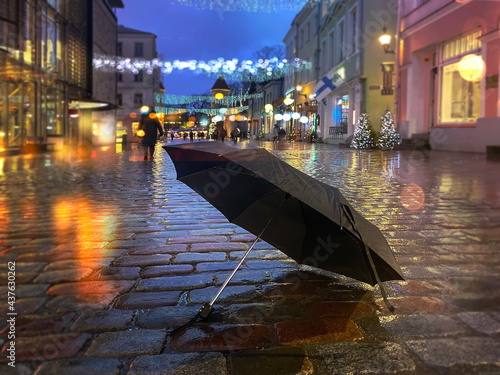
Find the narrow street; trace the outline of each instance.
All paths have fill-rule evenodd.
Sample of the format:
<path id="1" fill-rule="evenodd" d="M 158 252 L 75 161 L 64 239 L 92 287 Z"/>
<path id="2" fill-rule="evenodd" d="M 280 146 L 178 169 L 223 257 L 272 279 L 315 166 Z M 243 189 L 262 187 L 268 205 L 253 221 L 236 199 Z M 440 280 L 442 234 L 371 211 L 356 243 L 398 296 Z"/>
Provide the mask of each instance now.
<path id="1" fill-rule="evenodd" d="M 500 374 L 500 160 L 488 160 L 485 154 L 408 150 L 399 151 L 359 150 L 324 144 L 255 142 L 227 143 L 235 147 L 264 147 L 294 167 L 323 182 L 338 187 L 355 208 L 384 233 L 405 275 L 407 281 L 385 283 L 395 314 L 391 314 L 383 302 L 379 288 L 299 264 L 265 242 L 260 242 L 218 300 L 214 314 L 206 321 L 197 323 L 172 336 L 170 331 L 192 319 L 203 303 L 210 300 L 255 237 L 232 223 L 196 193 L 177 180 L 173 164 L 159 143 L 154 161 L 145 161 L 135 144 L 94 150 L 89 154 L 56 152 L 0 157 L 0 263 L 2 374 L 192 374 L 241 375 L 312 374 L 316 375 L 375 374 L 417 375 Z"/>

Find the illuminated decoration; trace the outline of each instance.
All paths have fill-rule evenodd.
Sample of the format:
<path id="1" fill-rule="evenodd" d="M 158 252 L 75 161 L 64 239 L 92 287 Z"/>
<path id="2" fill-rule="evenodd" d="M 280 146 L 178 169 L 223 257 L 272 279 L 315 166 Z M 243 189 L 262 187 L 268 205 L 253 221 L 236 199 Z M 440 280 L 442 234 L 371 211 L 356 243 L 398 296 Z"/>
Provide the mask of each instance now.
<path id="1" fill-rule="evenodd" d="M 216 103 L 223 106 L 228 107 L 237 107 L 236 103 L 240 103 L 249 99 L 255 99 L 264 97 L 262 93 L 256 94 L 249 94 L 233 95 L 225 96 L 220 100 L 210 95 L 168 95 L 156 94 L 156 102 L 161 103 L 168 105 L 182 105 L 195 103 L 199 102 Z"/>
<path id="2" fill-rule="evenodd" d="M 216 93 L 214 96 L 215 99 L 220 100 L 224 98 L 224 94 L 220 93 Z"/>
<path id="3" fill-rule="evenodd" d="M 351 144 L 351 146 L 357 149 L 364 149 L 369 148 L 374 146 L 374 140 L 372 136 L 372 129 L 370 119 L 366 113 L 361 113 L 355 128 Z"/>
<path id="4" fill-rule="evenodd" d="M 93 59 L 93 65 L 94 69 L 111 70 L 116 71 L 121 73 L 126 72 L 131 72 L 137 75 L 141 71 L 146 71 L 147 74 L 152 74 L 155 69 L 160 69 L 162 73 L 169 74 L 176 70 L 184 70 L 191 71 L 196 74 L 205 74 L 211 76 L 224 74 L 222 75 L 235 81 L 247 80 L 245 81 L 259 81 L 271 79 L 277 79 L 296 72 L 311 68 L 311 63 L 305 60 L 299 58 L 295 58 L 291 61 L 276 58 L 252 60 L 240 60 L 235 58 L 228 60 L 221 58 L 205 61 L 192 60 L 186 61 L 175 60 L 173 61 L 162 61 L 158 59 L 148 60 L 143 60 L 120 57 L 113 57 L 99 56 Z"/>
<path id="5" fill-rule="evenodd" d="M 471 82 L 476 82 L 481 80 L 484 76 L 486 72 L 486 68 L 485 64 L 483 60 L 480 56 L 471 54 L 463 57 L 460 61 L 458 65 L 458 70 L 461 77 L 465 80 Z"/>
<path id="6" fill-rule="evenodd" d="M 381 117 L 381 128 L 380 133 L 378 139 L 378 146 L 383 149 L 392 149 L 400 143 L 400 136 L 396 131 L 394 127 L 394 119 L 390 111 L 386 109 L 386 113 Z"/>
<path id="7" fill-rule="evenodd" d="M 225 118 L 222 116 L 218 115 L 212 118 L 213 123 L 214 122 L 218 122 L 223 120 Z"/>
<path id="8" fill-rule="evenodd" d="M 299 120 L 300 122 L 305 124 L 309 122 L 309 118 L 307 116 L 303 116 L 299 118 L 301 119 Z"/>
<path id="9" fill-rule="evenodd" d="M 157 107 L 156 110 L 157 114 L 172 115 L 178 115 L 183 114 L 188 112 L 190 113 L 195 112 L 199 113 L 203 113 L 210 116 L 216 116 L 222 114 L 222 115 L 231 113 L 227 108 L 217 109 L 210 109 L 202 108 L 198 109 L 186 108 L 179 108 L 161 107 Z M 241 107 L 237 107 L 231 110 L 236 109 L 236 114 L 247 110 L 250 108 L 247 106 L 243 106 Z"/>
<path id="10" fill-rule="evenodd" d="M 198 7 L 196 8 L 220 11 L 234 12 L 237 11 L 264 12 L 277 12 L 287 10 L 301 10 L 306 4 L 312 6 L 320 0 L 271 0 L 273 1 L 265 0 L 227 0 L 223 1 L 217 0 L 169 0 L 172 2 L 187 6 Z"/>

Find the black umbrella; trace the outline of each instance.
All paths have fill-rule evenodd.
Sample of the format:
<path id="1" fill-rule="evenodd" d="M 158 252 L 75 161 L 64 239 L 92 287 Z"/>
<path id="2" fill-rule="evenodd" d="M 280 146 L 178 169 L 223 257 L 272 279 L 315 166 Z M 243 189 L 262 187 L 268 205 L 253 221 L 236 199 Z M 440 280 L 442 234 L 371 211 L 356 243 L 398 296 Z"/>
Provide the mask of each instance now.
<path id="1" fill-rule="evenodd" d="M 249 249 L 211 302 L 205 305 L 199 313 L 201 317 L 206 317 L 211 313 L 213 304 L 260 237 L 298 262 L 341 274 L 372 285 L 389 280 L 403 280 L 402 273 L 385 238 L 378 228 L 363 217 L 351 206 L 338 189 L 314 179 L 289 165 L 262 148 L 240 149 L 217 142 L 200 142 L 163 147 L 172 159 L 177 173 L 177 179 L 189 186 L 219 210 L 228 220 L 257 235 L 256 241 Z M 382 295 L 388 302 L 381 286 Z"/>

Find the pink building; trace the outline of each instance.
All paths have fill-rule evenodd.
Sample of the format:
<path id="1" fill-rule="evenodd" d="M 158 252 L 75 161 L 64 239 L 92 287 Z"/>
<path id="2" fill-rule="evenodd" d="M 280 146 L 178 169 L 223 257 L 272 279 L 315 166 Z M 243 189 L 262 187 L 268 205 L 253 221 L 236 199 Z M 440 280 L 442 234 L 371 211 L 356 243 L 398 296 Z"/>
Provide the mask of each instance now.
<path id="1" fill-rule="evenodd" d="M 499 89 L 500 53 L 500 0 L 399 0 L 399 19 L 400 29 L 398 35 L 397 53 L 398 65 L 397 72 L 396 113 L 399 131 L 404 139 L 421 134 L 428 134 L 431 147 L 437 150 L 464 151 L 485 153 L 487 145 L 500 145 L 500 93 Z"/>

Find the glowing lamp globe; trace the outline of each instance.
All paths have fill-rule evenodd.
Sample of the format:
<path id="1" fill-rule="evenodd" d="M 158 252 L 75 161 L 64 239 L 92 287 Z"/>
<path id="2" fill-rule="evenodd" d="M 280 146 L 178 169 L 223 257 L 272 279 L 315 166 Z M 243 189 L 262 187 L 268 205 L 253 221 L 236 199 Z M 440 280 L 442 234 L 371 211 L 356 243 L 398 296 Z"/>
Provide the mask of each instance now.
<path id="1" fill-rule="evenodd" d="M 220 93 L 217 93 L 214 95 L 215 99 L 220 100 L 224 98 L 224 94 L 219 92 Z"/>
<path id="2" fill-rule="evenodd" d="M 290 114 L 284 114 L 283 116 L 283 120 L 288 121 L 292 118 L 291 117 Z"/>
<path id="3" fill-rule="evenodd" d="M 458 70 L 460 75 L 464 80 L 472 82 L 480 81 L 484 77 L 486 70 L 486 66 L 483 60 L 480 56 L 476 55 L 468 55 L 463 57 L 460 61 L 458 65 Z"/>
<path id="4" fill-rule="evenodd" d="M 283 119 L 283 115 L 281 114 L 277 114 L 276 113 L 275 118 L 277 121 L 281 121 Z"/>
<path id="5" fill-rule="evenodd" d="M 291 117 L 294 119 L 299 119 L 301 116 L 299 113 L 295 112 L 293 113 L 292 113 Z"/>
<path id="6" fill-rule="evenodd" d="M 273 105 L 271 104 L 266 104 L 264 108 L 266 112 L 271 112 L 273 109 Z"/>
<path id="7" fill-rule="evenodd" d="M 137 136 L 140 137 L 144 137 L 145 135 L 145 131 L 141 129 L 137 131 Z"/>
<path id="8" fill-rule="evenodd" d="M 145 114 L 149 112 L 149 107 L 147 106 L 142 106 L 140 110 L 141 112 L 141 113 Z"/>
<path id="9" fill-rule="evenodd" d="M 306 116 L 302 116 L 299 121 L 300 121 L 300 122 L 305 124 L 309 122 L 309 118 Z"/>

